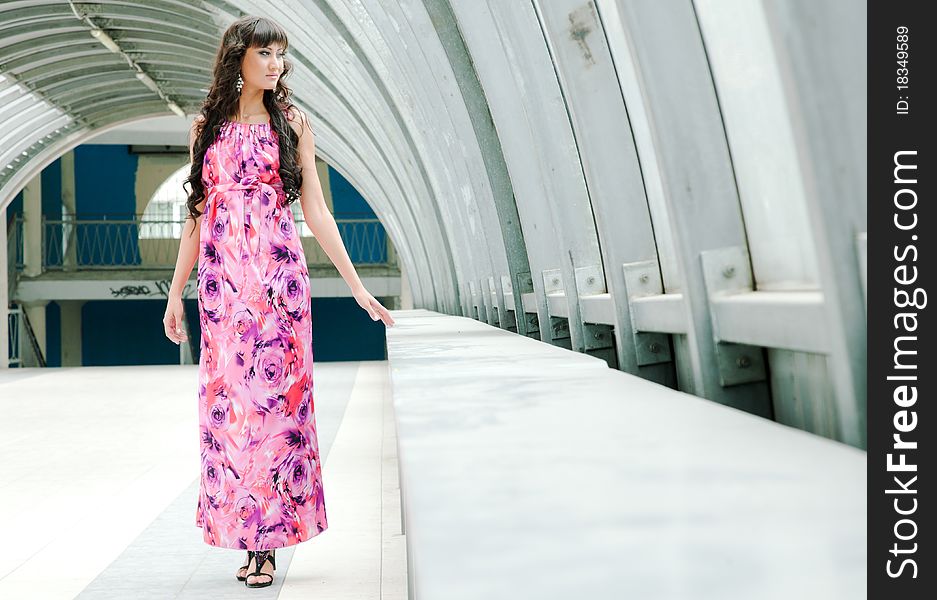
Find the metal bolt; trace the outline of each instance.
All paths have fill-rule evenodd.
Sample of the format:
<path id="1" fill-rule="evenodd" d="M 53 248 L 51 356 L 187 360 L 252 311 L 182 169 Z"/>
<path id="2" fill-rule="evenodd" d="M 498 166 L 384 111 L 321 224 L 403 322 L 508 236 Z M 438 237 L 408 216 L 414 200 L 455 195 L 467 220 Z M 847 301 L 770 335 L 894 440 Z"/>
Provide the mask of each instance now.
<path id="1" fill-rule="evenodd" d="M 751 361 L 748 356 L 741 356 L 737 358 L 736 363 L 739 368 L 747 368 L 751 365 Z"/>
<path id="2" fill-rule="evenodd" d="M 733 266 L 727 266 L 722 272 L 723 276 L 726 278 L 730 278 L 734 276 L 735 271 L 735 267 Z"/>
<path id="3" fill-rule="evenodd" d="M 648 279 L 649 281 L 649 276 L 646 274 L 642 274 L 639 279 L 641 283 L 647 283 Z"/>
<path id="4" fill-rule="evenodd" d="M 587 284 L 592 285 L 595 281 L 595 277 L 591 276 L 587 278 Z"/>
<path id="5" fill-rule="evenodd" d="M 660 346 L 657 342 L 653 342 L 648 345 L 648 350 L 652 353 L 656 354 L 656 353 L 660 352 Z"/>
<path id="6" fill-rule="evenodd" d="M 552 281 L 553 284 L 555 285 L 559 283 L 559 282 L 558 278 L 553 278 Z"/>

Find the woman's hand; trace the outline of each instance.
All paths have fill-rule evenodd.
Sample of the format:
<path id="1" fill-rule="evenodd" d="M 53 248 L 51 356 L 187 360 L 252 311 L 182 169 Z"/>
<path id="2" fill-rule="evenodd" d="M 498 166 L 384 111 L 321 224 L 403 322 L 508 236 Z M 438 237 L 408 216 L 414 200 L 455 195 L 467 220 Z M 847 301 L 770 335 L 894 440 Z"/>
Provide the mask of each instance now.
<path id="1" fill-rule="evenodd" d="M 368 312 L 371 319 L 375 321 L 379 319 L 388 327 L 392 327 L 395 323 L 388 310 L 375 299 L 364 287 L 353 290 L 353 295 L 359 305 Z"/>
<path id="2" fill-rule="evenodd" d="M 170 295 L 167 302 L 167 307 L 163 318 L 164 330 L 166 336 L 177 345 L 188 340 L 186 332 L 184 328 L 184 310 L 182 300 L 180 296 Z"/>

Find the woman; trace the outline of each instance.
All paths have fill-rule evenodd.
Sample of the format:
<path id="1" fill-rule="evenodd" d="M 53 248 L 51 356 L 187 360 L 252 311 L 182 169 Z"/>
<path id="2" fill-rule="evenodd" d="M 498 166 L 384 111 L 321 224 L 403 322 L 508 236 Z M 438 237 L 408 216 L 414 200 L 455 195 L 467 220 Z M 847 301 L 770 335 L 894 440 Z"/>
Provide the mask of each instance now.
<path id="1" fill-rule="evenodd" d="M 307 225 L 348 284 L 358 304 L 375 320 L 394 326 L 388 311 L 362 285 L 345 250 L 336 225 L 324 201 L 316 170 L 314 138 L 306 115 L 292 104 L 284 79 L 292 68 L 284 57 L 288 47 L 287 35 L 279 25 L 264 17 L 242 17 L 225 31 L 215 62 L 212 85 L 190 132 L 189 217 L 181 242 L 164 320 L 165 335 L 178 344 L 187 341 L 181 295 L 197 257 L 198 304 L 201 335 L 198 390 L 202 470 L 196 521 L 209 545 L 247 550 L 246 562 L 236 576 L 249 587 L 266 587 L 273 583 L 275 548 L 298 544 L 327 529 L 313 397 L 313 365 L 309 278 L 305 257 L 289 204 L 299 199 Z"/>

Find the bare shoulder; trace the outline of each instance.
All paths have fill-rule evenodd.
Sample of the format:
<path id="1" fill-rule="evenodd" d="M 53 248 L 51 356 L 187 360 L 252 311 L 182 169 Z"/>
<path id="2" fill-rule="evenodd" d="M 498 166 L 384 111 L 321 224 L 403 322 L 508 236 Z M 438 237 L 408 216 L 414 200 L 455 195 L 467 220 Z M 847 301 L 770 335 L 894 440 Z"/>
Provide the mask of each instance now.
<path id="1" fill-rule="evenodd" d="M 190 160 L 194 160 L 194 148 L 195 142 L 199 135 L 205 118 L 200 114 L 195 117 L 190 127 L 189 140 Z"/>
<path id="2" fill-rule="evenodd" d="M 202 114 L 197 114 L 194 119 L 190 127 L 190 138 L 195 138 L 201 129 L 205 119 Z"/>
<path id="3" fill-rule="evenodd" d="M 302 136 L 303 132 L 311 130 L 308 118 L 304 111 L 303 111 L 294 105 L 289 108 L 286 113 L 288 122 L 298 136 Z"/>

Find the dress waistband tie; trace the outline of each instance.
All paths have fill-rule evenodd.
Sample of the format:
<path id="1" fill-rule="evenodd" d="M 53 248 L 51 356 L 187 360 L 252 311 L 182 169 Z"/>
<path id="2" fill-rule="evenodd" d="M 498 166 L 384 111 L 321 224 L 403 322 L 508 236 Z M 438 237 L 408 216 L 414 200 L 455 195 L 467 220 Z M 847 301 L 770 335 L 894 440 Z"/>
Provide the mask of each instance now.
<path id="1" fill-rule="evenodd" d="M 243 177 L 240 181 L 217 184 L 213 186 L 213 192 L 223 194 L 235 190 L 245 190 L 244 199 L 239 204 L 240 210 L 230 210 L 232 203 L 227 203 L 231 227 L 237 240 L 238 248 L 242 260 L 246 259 L 243 246 L 246 237 L 250 258 L 257 254 L 259 246 L 259 229 L 263 218 L 262 208 L 272 202 L 276 203 L 278 199 L 277 189 L 272 185 L 263 181 L 257 173 Z M 262 201 L 265 195 L 268 202 Z"/>

